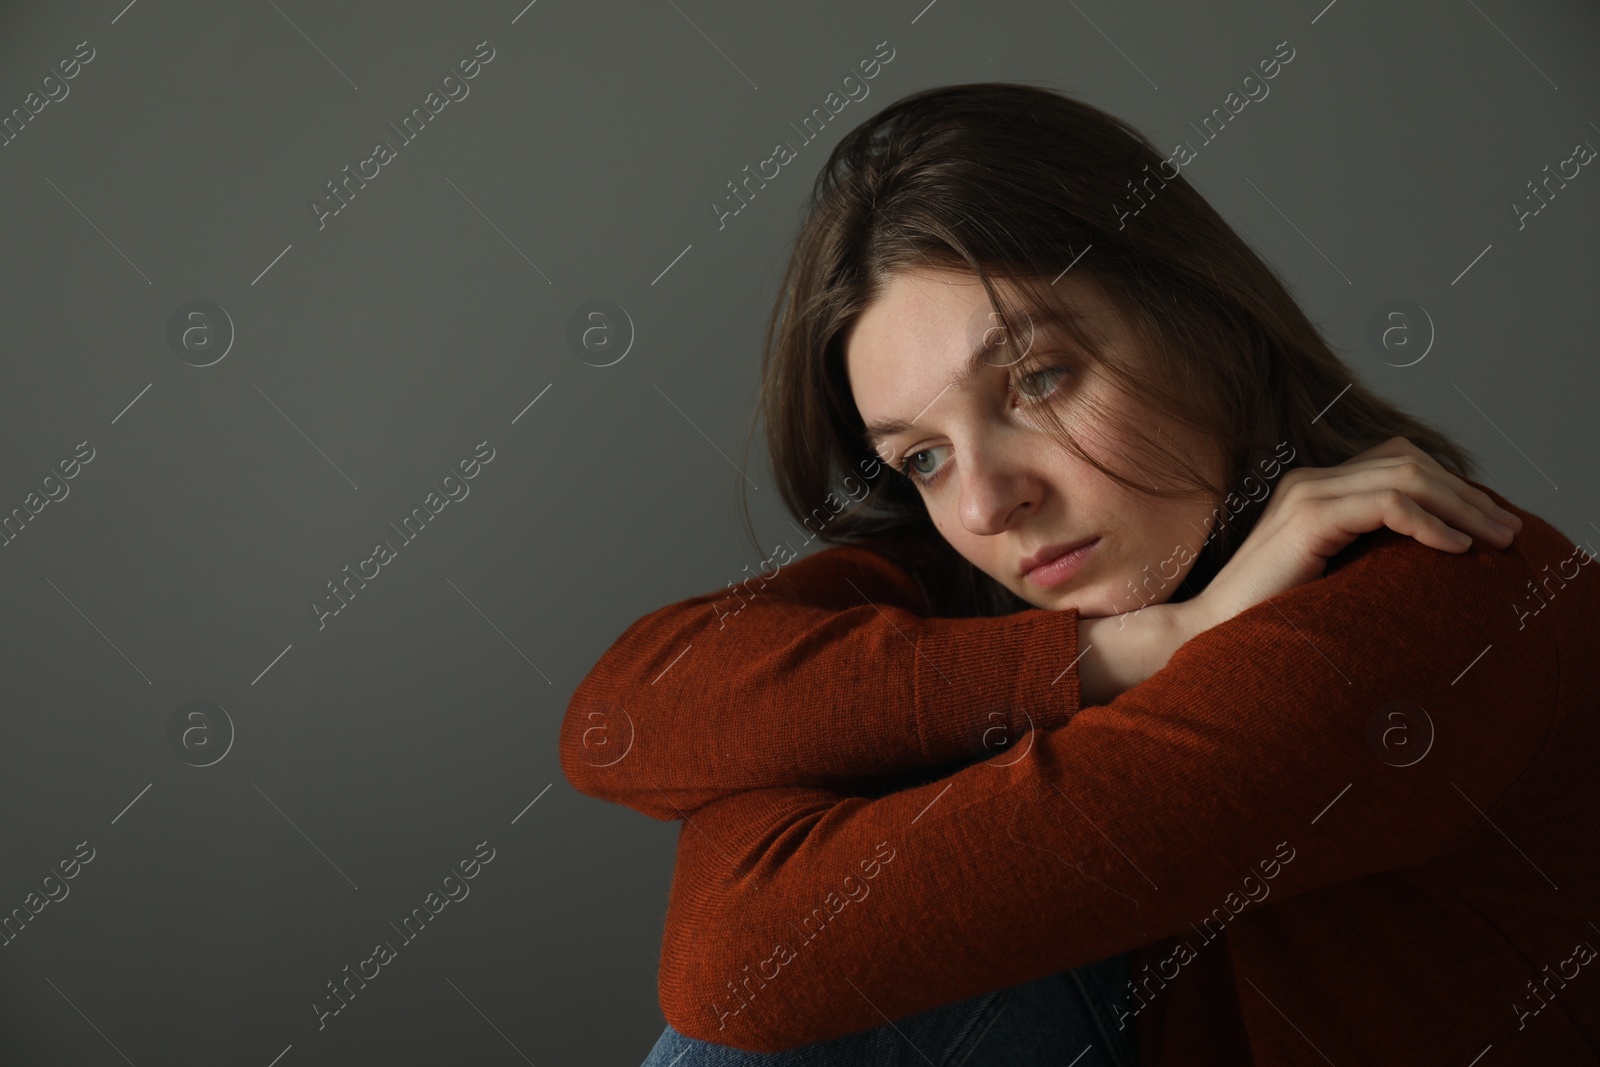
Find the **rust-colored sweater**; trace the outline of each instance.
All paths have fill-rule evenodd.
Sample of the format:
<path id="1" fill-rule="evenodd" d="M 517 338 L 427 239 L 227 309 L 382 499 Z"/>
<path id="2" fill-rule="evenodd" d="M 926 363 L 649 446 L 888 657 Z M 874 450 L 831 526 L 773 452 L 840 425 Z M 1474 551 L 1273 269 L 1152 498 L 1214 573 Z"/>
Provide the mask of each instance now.
<path id="1" fill-rule="evenodd" d="M 938 1006 L 1132 950 L 1135 979 L 1108 1011 L 1113 1025 L 1135 1026 L 1146 1067 L 1419 1064 L 1489 1067 L 1600 1063 L 1600 564 L 1546 522 L 1487 490 L 1526 522 L 1512 547 L 1448 554 L 1384 529 L 1359 538 L 1316 580 L 1274 597 L 1187 641 L 1155 675 L 1105 705 L 1079 708 L 1077 611 L 1030 610 L 995 618 L 935 618 L 913 572 L 867 547 L 830 547 L 739 587 L 665 606 L 628 627 L 576 689 L 560 734 L 562 769 L 579 791 L 682 823 L 660 959 L 659 996 L 667 1022 L 686 1035 L 753 1051 L 777 1051 L 856 1032 Z"/>

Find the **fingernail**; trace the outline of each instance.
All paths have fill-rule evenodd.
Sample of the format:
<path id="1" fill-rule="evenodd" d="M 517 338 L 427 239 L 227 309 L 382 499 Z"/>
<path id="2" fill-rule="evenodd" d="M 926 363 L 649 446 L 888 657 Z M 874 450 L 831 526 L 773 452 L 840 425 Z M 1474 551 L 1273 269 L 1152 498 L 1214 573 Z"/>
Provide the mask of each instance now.
<path id="1" fill-rule="evenodd" d="M 1496 510 L 1502 524 L 1513 524 L 1519 526 L 1521 525 L 1521 518 L 1514 513 L 1502 508 L 1497 507 Z"/>
<path id="2" fill-rule="evenodd" d="M 1488 524 L 1497 532 L 1509 536 L 1514 535 L 1515 531 L 1510 527 L 1504 524 L 1491 519 Z"/>

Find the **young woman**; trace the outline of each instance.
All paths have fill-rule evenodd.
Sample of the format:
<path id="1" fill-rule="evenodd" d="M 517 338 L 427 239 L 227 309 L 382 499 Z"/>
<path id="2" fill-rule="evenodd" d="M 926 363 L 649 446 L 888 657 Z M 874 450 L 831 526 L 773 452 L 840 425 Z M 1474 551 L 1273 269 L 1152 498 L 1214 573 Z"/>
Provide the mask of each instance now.
<path id="1" fill-rule="evenodd" d="M 933 88 L 902 99 L 844 137 L 820 175 L 769 328 L 761 404 L 773 466 L 798 534 L 735 585 L 651 612 L 624 631 L 575 691 L 560 737 L 562 767 L 576 789 L 682 824 L 660 964 L 665 1032 L 645 1064 L 1005 1064 L 1600 1063 L 1600 806 L 1596 802 L 1600 579 L 1587 551 L 1475 480 L 1467 452 L 1356 381 L 1268 267 L 1140 134 L 1114 117 L 1061 94 L 1016 84 Z M 835 546 L 798 558 L 817 537 Z"/>

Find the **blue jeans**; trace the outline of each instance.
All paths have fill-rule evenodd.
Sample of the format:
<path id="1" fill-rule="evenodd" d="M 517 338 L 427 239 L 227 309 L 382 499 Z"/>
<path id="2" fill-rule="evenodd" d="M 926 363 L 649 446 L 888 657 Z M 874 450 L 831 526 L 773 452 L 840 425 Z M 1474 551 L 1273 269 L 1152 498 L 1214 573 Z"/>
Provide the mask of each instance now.
<path id="1" fill-rule="evenodd" d="M 1112 1004 L 1125 998 L 1129 972 L 1126 956 L 1120 955 L 1076 969 L 930 1010 L 865 1031 L 775 1054 L 755 1053 L 686 1037 L 668 1025 L 641 1067 L 924 1067 L 929 1064 L 944 1067 L 1137 1067 L 1134 1026 L 1119 1030 Z"/>

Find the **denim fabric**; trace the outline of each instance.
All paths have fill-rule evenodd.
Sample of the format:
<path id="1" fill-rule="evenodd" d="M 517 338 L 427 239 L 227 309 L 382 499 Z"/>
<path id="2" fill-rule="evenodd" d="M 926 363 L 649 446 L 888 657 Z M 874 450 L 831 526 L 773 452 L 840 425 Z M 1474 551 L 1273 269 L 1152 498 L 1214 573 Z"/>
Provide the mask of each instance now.
<path id="1" fill-rule="evenodd" d="M 668 1026 L 641 1067 L 927 1067 L 1137 1067 L 1133 1026 L 1118 1031 L 1112 1001 L 1125 994 L 1129 974 L 1126 956 L 1119 955 L 1084 967 L 940 1007 L 852 1035 L 774 1054 L 754 1053 L 688 1038 Z"/>

